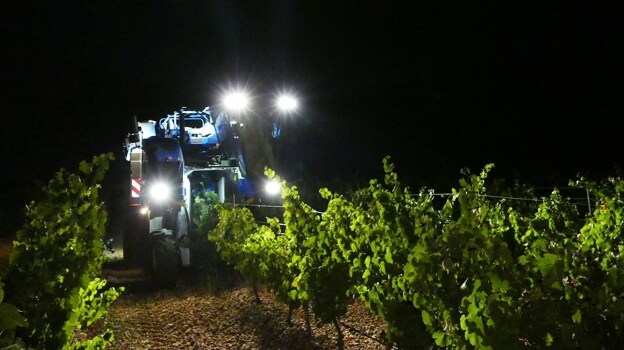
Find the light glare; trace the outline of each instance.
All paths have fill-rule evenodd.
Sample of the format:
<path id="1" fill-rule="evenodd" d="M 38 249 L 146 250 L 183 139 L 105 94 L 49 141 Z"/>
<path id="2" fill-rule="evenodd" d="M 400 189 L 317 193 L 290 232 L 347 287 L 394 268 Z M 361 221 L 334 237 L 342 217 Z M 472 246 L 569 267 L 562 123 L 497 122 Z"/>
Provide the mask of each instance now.
<path id="1" fill-rule="evenodd" d="M 274 180 L 273 180 L 266 182 L 265 191 L 270 195 L 275 195 L 281 192 L 281 187 L 280 183 Z"/>
<path id="2" fill-rule="evenodd" d="M 249 98 L 245 93 L 240 91 L 236 91 L 226 95 L 223 101 L 225 108 L 232 111 L 239 111 L 243 110 L 247 108 L 249 103 Z"/>
<path id="3" fill-rule="evenodd" d="M 278 97 L 277 102 L 277 106 L 280 110 L 285 112 L 294 110 L 298 107 L 298 103 L 297 99 L 292 96 L 288 95 L 282 95 Z"/>
<path id="4" fill-rule="evenodd" d="M 151 187 L 150 191 L 150 195 L 151 199 L 157 202 L 162 202 L 166 200 L 170 197 L 171 191 L 170 187 L 166 184 L 162 183 L 156 183 Z"/>

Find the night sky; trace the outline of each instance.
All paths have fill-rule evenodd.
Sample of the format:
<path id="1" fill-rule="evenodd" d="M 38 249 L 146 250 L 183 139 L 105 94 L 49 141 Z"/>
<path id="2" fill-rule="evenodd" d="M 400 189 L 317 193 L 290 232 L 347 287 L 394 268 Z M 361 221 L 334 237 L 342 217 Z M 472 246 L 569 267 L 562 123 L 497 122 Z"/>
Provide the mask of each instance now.
<path id="1" fill-rule="evenodd" d="M 494 174 L 503 177 L 519 177 L 537 185 L 549 185 L 572 178 L 580 171 L 598 176 L 613 175 L 624 161 L 622 139 L 624 40 L 621 14 L 607 2 L 572 1 L 482 5 L 416 1 L 411 9 L 392 2 L 321 1 L 79 1 L 5 1 L 0 7 L 3 43 L 2 66 L 2 184 L 10 186 L 45 181 L 61 166 L 74 168 L 79 161 L 106 151 L 119 151 L 134 114 L 140 119 L 157 119 L 182 107 L 199 108 L 217 103 L 222 90 L 230 86 L 246 86 L 255 96 L 258 105 L 278 89 L 296 92 L 302 99 L 300 112 L 282 125 L 290 174 L 298 180 L 321 184 L 380 176 L 383 155 L 391 155 L 403 180 L 416 188 L 453 185 L 464 166 L 476 171 L 489 162 L 497 165 Z"/>

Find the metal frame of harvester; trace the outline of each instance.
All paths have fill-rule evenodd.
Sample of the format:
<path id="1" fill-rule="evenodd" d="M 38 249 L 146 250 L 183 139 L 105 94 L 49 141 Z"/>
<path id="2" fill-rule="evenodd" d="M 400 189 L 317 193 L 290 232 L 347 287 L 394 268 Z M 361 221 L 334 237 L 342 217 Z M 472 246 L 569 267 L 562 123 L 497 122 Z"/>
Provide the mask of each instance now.
<path id="1" fill-rule="evenodd" d="M 172 286 L 176 283 L 178 267 L 190 265 L 188 250 L 179 247 L 180 240 L 187 236 L 191 227 L 191 213 L 197 185 L 217 194 L 221 203 L 240 200 L 253 196 L 250 183 L 246 178 L 245 158 L 237 130 L 242 126 L 229 118 L 225 112 L 212 110 L 207 107 L 200 111 L 182 109 L 156 121 L 134 122 L 135 130 L 127 136 L 125 144 L 125 155 L 130 167 L 130 195 L 129 210 L 122 236 L 116 238 L 122 240 L 123 259 L 128 265 L 140 267 L 160 286 Z"/>

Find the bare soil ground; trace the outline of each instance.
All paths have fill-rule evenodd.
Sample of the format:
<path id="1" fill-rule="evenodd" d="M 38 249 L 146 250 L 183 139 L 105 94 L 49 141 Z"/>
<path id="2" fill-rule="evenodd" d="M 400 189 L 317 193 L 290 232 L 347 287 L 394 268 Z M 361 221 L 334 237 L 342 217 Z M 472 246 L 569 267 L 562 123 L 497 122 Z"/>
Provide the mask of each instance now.
<path id="1" fill-rule="evenodd" d="M 116 339 L 110 348 L 115 349 L 280 349 L 337 349 L 337 334 L 333 325 L 325 325 L 315 324 L 312 317 L 312 337 L 307 336 L 303 310 L 294 311 L 292 323 L 287 322 L 287 307 L 276 301 L 272 294 L 264 290 L 260 290 L 261 304 L 256 304 L 253 292 L 248 287 L 238 287 L 218 293 L 211 293 L 206 288 L 188 287 L 180 287 L 175 290 L 164 290 L 148 293 L 126 293 L 115 302 L 109 312 L 109 323 L 113 327 Z M 355 300 L 349 307 L 347 315 L 342 321 L 347 327 L 342 327 L 345 349 L 384 349 L 388 348 L 381 342 L 385 325 L 379 318 L 372 316 L 359 300 Z"/>
<path id="2" fill-rule="evenodd" d="M 257 305 L 251 289 L 238 283 L 217 292 L 201 283 L 192 283 L 193 276 L 186 276 L 186 280 L 181 280 L 177 288 L 170 290 L 157 290 L 150 287 L 135 286 L 126 291 L 110 308 L 107 322 L 114 331 L 116 341 L 107 348 L 118 350 L 160 349 L 164 350 L 253 349 L 337 349 L 337 333 L 334 326 L 317 324 L 311 315 L 312 337 L 307 335 L 303 310 L 293 312 L 291 323 L 287 322 L 288 308 L 266 290 L 259 290 L 262 303 Z M 371 315 L 361 301 L 355 299 L 349 306 L 347 314 L 342 320 L 345 349 L 380 350 L 389 348 L 383 343 L 384 322 L 377 317 Z M 0 272 L 6 267 L 12 246 L 12 239 L 0 239 Z"/>

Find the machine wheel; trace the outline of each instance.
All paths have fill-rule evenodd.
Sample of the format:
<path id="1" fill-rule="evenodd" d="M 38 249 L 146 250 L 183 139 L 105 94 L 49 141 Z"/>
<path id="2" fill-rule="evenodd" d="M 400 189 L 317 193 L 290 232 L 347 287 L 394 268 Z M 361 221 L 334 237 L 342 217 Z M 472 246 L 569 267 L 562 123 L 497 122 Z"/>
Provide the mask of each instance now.
<path id="1" fill-rule="evenodd" d="M 178 250 L 175 240 L 171 237 L 161 234 L 156 234 L 152 236 L 152 267 L 153 279 L 158 287 L 171 288 L 176 287 L 178 262 Z"/>
<path id="2" fill-rule="evenodd" d="M 149 255 L 148 245 L 149 233 L 149 222 L 145 216 L 140 214 L 137 210 L 132 210 L 125 219 L 125 223 L 123 231 L 123 247 L 124 261 L 130 266 L 143 266 L 143 263 Z"/>

